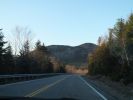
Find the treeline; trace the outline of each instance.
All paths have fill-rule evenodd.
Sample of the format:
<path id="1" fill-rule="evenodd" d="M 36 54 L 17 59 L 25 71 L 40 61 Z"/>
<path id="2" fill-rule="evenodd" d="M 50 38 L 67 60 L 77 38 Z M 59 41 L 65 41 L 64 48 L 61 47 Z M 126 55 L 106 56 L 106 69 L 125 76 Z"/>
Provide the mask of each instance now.
<path id="1" fill-rule="evenodd" d="M 98 42 L 98 46 L 96 50 L 90 55 L 89 56 L 89 74 L 94 75 L 100 74 L 106 76 L 110 77 L 111 79 L 116 81 L 120 81 L 126 84 L 133 82 L 133 12 L 128 18 L 127 20 L 122 19 L 118 19 L 118 20 L 114 26 L 113 28 L 109 29 L 109 32 L 108 36 L 103 37 L 99 37 Z"/>
<path id="2" fill-rule="evenodd" d="M 33 50 L 30 50 L 30 41 L 29 39 L 25 37 L 23 44 L 21 40 L 21 47 L 19 44 L 19 51 L 16 50 L 18 43 L 20 43 L 20 41 L 16 42 L 15 49 L 14 47 L 15 54 L 13 54 L 13 51 L 11 46 L 8 42 L 4 41 L 4 36 L 1 28 L 0 30 L 0 74 L 24 74 L 29 73 L 27 74 L 36 73 L 48 73 L 61 72 L 65 72 L 63 64 L 56 60 L 56 64 L 59 64 L 57 65 L 55 65 L 50 57 L 52 56 L 47 49 L 44 44 L 42 44 L 39 40 L 37 41 Z M 56 70 L 54 67 L 56 66 Z M 20 32 L 19 30 L 18 32 Z M 22 38 L 21 36 L 20 38 Z M 12 41 L 13 43 L 13 40 Z"/>

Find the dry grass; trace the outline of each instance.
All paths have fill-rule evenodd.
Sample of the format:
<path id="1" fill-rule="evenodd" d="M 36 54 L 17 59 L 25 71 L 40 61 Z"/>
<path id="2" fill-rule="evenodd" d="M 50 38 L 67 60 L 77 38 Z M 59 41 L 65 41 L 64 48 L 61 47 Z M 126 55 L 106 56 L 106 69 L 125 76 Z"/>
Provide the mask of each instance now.
<path id="1" fill-rule="evenodd" d="M 98 86 L 103 88 L 107 91 L 112 95 L 116 97 L 120 100 L 133 100 L 133 83 L 126 86 L 123 84 L 119 82 L 112 81 L 107 77 L 99 75 L 95 76 L 91 77 L 93 76 L 88 76 L 89 78 L 90 79 Z"/>

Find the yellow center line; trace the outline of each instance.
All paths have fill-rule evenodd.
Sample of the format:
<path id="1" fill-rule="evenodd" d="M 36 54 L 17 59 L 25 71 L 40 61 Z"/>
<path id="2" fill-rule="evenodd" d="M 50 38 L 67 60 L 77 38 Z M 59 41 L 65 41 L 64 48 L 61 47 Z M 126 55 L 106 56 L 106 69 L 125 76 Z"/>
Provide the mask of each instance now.
<path id="1" fill-rule="evenodd" d="M 32 97 L 42 92 L 55 85 L 58 83 L 59 83 L 69 77 L 64 77 L 64 78 L 57 81 L 48 85 L 41 88 L 31 93 L 30 93 L 24 97 Z"/>

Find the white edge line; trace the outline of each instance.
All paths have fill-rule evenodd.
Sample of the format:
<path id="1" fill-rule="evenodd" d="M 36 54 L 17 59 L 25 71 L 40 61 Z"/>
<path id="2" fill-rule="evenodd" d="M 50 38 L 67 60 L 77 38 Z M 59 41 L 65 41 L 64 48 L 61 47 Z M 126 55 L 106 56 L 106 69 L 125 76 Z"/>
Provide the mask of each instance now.
<path id="1" fill-rule="evenodd" d="M 109 100 L 107 98 L 100 93 L 93 87 L 86 81 L 80 76 L 79 77 L 80 79 L 85 82 L 86 85 L 88 86 L 95 92 L 104 100 Z"/>

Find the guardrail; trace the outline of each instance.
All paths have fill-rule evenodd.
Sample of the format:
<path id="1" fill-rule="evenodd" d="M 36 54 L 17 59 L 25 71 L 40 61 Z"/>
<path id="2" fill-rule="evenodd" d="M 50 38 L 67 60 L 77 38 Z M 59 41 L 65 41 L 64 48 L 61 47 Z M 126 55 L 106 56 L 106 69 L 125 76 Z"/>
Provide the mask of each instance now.
<path id="1" fill-rule="evenodd" d="M 0 84 L 14 83 L 15 82 L 24 81 L 36 79 L 47 77 L 58 75 L 62 75 L 64 73 L 50 73 L 48 74 L 20 74 L 6 75 L 0 75 Z"/>

